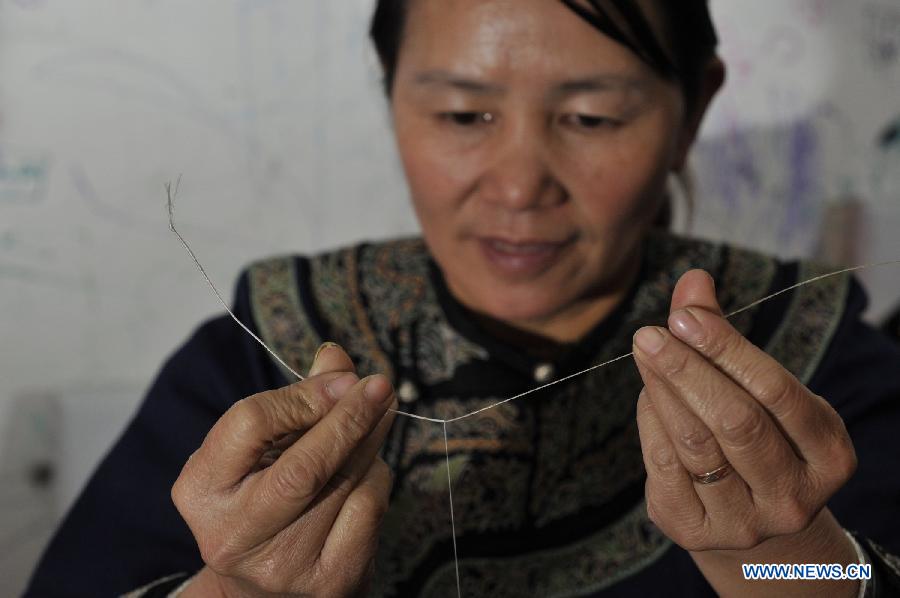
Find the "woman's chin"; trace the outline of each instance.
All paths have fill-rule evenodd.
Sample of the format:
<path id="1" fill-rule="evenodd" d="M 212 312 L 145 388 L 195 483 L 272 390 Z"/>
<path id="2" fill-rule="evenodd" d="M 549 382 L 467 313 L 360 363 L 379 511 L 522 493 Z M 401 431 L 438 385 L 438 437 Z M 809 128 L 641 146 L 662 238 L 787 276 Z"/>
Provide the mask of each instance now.
<path id="1" fill-rule="evenodd" d="M 501 295 L 486 297 L 474 309 L 481 314 L 509 325 L 521 328 L 531 328 L 538 327 L 552 319 L 563 307 L 558 298 L 544 297 L 530 297 L 516 301 L 514 295 Z"/>

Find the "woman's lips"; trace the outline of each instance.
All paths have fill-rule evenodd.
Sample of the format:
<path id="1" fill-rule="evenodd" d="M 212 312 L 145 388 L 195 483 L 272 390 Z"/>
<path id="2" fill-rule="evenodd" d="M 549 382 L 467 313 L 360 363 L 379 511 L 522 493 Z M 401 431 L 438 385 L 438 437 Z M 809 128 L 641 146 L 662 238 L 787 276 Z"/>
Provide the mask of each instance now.
<path id="1" fill-rule="evenodd" d="M 536 275 L 547 269 L 560 259 L 564 249 L 571 245 L 572 239 L 561 243 L 544 241 L 512 241 L 496 238 L 478 238 L 479 244 L 483 255 L 491 267 L 498 273 L 509 277 L 522 278 Z"/>

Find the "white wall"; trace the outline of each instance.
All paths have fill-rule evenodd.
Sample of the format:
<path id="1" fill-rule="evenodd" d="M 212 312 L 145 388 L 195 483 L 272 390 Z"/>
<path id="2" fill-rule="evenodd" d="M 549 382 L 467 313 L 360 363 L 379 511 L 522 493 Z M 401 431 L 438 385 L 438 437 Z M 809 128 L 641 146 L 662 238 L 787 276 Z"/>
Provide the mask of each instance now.
<path id="1" fill-rule="evenodd" d="M 181 228 L 222 290 L 229 290 L 240 267 L 256 257 L 277 252 L 306 251 L 417 230 L 394 153 L 374 59 L 365 36 L 371 0 L 0 0 L 0 339 L 0 435 L 0 561 L 0 595 L 12 595 L 50 526 L 24 528 L 24 508 L 54 520 L 115 436 L 163 359 L 200 320 L 220 310 L 165 222 L 163 183 L 184 173 L 177 213 Z M 879 147 L 877 136 L 900 118 L 900 7 L 895 0 L 712 0 L 730 73 L 729 88 L 714 106 L 694 161 L 700 185 L 693 231 L 789 255 L 814 253 L 826 205 L 851 199 L 862 207 L 862 231 L 855 246 L 858 261 L 899 258 L 900 141 Z M 897 269 L 864 274 L 874 294 L 873 319 L 900 298 Z M 36 489 L 25 482 L 28 464 L 44 462 L 51 453 L 62 459 L 51 490 Z M 8 440 L 31 421 L 30 441 Z M 33 540 L 15 551 L 4 546 L 24 534 Z"/>
<path id="2" fill-rule="evenodd" d="M 855 203 L 858 207 L 858 231 L 845 259 L 850 264 L 900 258 L 900 162 L 900 129 L 892 143 L 879 142 L 890 127 L 900 127 L 900 5 L 894 0 L 759 0 L 711 0 L 730 77 L 725 93 L 718 99 L 707 122 L 693 161 L 699 177 L 698 211 L 694 230 L 705 236 L 729 240 L 789 256 L 816 255 L 816 242 L 826 231 L 825 208 Z M 871 320 L 877 320 L 900 301 L 900 274 L 894 267 L 860 273 L 872 294 Z"/>

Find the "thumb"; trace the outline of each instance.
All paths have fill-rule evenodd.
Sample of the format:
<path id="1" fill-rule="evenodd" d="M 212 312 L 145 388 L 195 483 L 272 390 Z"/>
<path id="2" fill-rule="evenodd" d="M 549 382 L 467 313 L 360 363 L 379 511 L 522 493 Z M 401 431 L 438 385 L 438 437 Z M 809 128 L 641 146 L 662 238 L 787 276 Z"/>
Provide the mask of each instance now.
<path id="1" fill-rule="evenodd" d="M 347 353 L 338 345 L 332 342 L 325 342 L 318 348 L 308 375 L 315 376 L 320 374 L 341 371 L 356 373 L 355 366 Z"/>
<path id="2" fill-rule="evenodd" d="M 687 272 L 679 279 L 673 292 L 671 304 L 670 313 L 689 307 L 697 307 L 711 312 L 717 315 L 723 315 L 717 300 L 714 280 L 705 270 L 694 269 Z"/>

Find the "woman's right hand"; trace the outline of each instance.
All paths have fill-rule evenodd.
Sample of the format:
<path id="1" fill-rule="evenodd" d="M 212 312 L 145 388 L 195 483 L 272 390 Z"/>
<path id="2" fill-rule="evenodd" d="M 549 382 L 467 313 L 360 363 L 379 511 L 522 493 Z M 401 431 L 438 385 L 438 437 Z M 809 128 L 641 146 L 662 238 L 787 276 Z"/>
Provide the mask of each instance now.
<path id="1" fill-rule="evenodd" d="M 364 593 L 371 572 L 382 518 L 387 508 L 392 481 L 390 470 L 377 454 L 392 423 L 396 404 L 390 383 L 382 374 L 358 380 L 349 356 L 336 345 L 325 345 L 318 353 L 308 378 L 287 387 L 258 394 L 236 402 L 210 430 L 200 448 L 189 458 L 172 490 L 173 501 L 194 535 L 206 566 L 180 596 L 345 596 Z"/>

